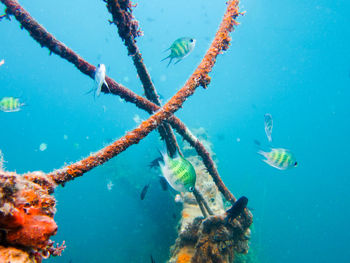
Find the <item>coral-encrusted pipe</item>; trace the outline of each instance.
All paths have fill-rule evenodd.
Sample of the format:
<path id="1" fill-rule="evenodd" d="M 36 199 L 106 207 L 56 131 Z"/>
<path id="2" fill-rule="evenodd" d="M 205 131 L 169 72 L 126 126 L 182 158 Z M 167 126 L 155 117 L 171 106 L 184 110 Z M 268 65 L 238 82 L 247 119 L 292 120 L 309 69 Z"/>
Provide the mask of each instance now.
<path id="1" fill-rule="evenodd" d="M 138 29 L 138 22 L 134 18 L 132 14 L 132 3 L 128 0 L 106 0 L 108 10 L 112 15 L 113 19 L 112 23 L 116 25 L 118 29 L 118 33 L 128 50 L 128 55 L 131 56 L 139 77 L 143 86 L 146 98 L 159 106 L 161 105 L 159 98 L 148 71 L 143 61 L 141 53 L 136 44 L 135 37 L 142 35 L 142 31 Z M 182 155 L 181 151 L 177 143 L 176 138 L 169 124 L 164 122 L 158 129 L 162 139 L 165 140 L 170 156 L 174 156 L 178 151 L 181 156 Z"/>
<path id="2" fill-rule="evenodd" d="M 7 8 L 6 10 L 7 14 L 13 14 L 20 23 L 41 46 L 46 46 L 49 50 L 72 63 L 83 73 L 93 78 L 94 78 L 95 67 L 86 61 L 65 45 L 59 41 L 31 17 L 29 13 L 20 6 L 16 0 L 0 0 Z M 213 178 L 219 189 L 228 201 L 234 202 L 235 198 L 225 186 L 221 180 L 210 156 L 199 140 L 194 137 L 180 120 L 173 115 L 168 121 L 175 128 L 192 146 L 196 145 L 196 150 L 203 160 L 206 167 Z M 110 88 L 112 94 L 117 95 L 124 99 L 125 101 L 134 103 L 138 107 L 146 111 L 151 114 L 159 109 L 159 106 L 136 94 L 122 85 L 114 81 L 114 80 L 106 76 L 106 80 Z M 228 13 L 228 18 L 225 18 L 226 21 L 230 16 L 234 20 L 238 15 L 237 5 L 239 1 L 230 2 Z M 102 91 L 106 93 L 110 91 L 104 86 Z M 236 22 L 232 20 L 231 31 Z M 202 149 L 199 153 L 198 149 Z M 210 160 L 209 163 L 205 161 Z"/>
<path id="3" fill-rule="evenodd" d="M 180 90 L 158 111 L 148 119 L 144 121 L 135 129 L 105 148 L 83 160 L 51 173 L 49 175 L 57 184 L 61 184 L 82 175 L 97 166 L 102 164 L 112 158 L 132 145 L 137 143 L 160 125 L 162 121 L 166 120 L 182 106 L 186 99 L 194 93 L 197 87 L 202 86 L 206 88 L 210 82 L 209 72 L 211 71 L 216 61 L 216 57 L 224 50 L 228 49 L 230 40 L 229 33 L 233 30 L 233 26 L 237 24 L 235 18 L 239 15 L 238 8 L 238 0 L 228 1 L 228 6 L 223 20 L 208 51 L 195 71 Z"/>
<path id="4" fill-rule="evenodd" d="M 193 147 L 194 147 L 199 156 L 201 157 L 206 168 L 208 172 L 211 176 L 216 185 L 227 201 L 229 201 L 232 205 L 236 200 L 236 199 L 223 182 L 217 170 L 214 162 L 211 157 L 209 153 L 204 146 L 190 131 L 182 122 L 178 122 L 175 118 L 177 118 L 173 116 L 169 121 L 177 132 Z"/>

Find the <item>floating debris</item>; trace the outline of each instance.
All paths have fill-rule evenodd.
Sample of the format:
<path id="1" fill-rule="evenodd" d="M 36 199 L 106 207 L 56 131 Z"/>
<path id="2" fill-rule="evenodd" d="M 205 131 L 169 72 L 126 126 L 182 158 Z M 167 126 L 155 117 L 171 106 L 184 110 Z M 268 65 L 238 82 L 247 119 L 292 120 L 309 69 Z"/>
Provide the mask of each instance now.
<path id="1" fill-rule="evenodd" d="M 4 65 L 5 61 L 3 58 L 0 62 L 0 66 Z"/>
<path id="2" fill-rule="evenodd" d="M 45 143 L 41 143 L 39 147 L 40 152 L 41 151 L 45 151 L 47 148 L 47 144 Z"/>

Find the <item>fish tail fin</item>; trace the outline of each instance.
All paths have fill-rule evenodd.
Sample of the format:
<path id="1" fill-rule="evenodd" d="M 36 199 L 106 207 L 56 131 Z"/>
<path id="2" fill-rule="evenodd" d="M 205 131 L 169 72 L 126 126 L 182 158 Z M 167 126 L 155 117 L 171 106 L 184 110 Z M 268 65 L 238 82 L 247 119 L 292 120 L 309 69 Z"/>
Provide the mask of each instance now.
<path id="1" fill-rule="evenodd" d="M 169 58 L 171 58 L 171 55 L 170 55 L 166 57 L 161 60 L 161 62 Z"/>
<path id="2" fill-rule="evenodd" d="M 87 95 L 94 91 L 94 89 L 92 89 L 87 92 L 83 94 L 86 95 Z"/>
<path id="3" fill-rule="evenodd" d="M 182 59 L 178 59 L 174 64 L 174 65 L 182 61 Z"/>
<path id="4" fill-rule="evenodd" d="M 169 158 L 168 154 L 167 154 L 166 150 L 162 150 L 158 149 L 158 151 L 163 159 L 163 162 L 165 162 L 167 158 Z"/>
<path id="5" fill-rule="evenodd" d="M 260 150 L 257 151 L 257 153 L 261 155 L 266 158 L 267 158 L 267 152 L 264 151 L 260 149 Z M 266 161 L 265 159 L 264 161 Z"/>
<path id="6" fill-rule="evenodd" d="M 171 63 L 173 59 L 171 56 L 168 64 L 167 66 L 168 68 Z"/>
<path id="7" fill-rule="evenodd" d="M 268 136 L 267 138 L 268 138 L 269 143 L 272 143 L 272 136 Z"/>

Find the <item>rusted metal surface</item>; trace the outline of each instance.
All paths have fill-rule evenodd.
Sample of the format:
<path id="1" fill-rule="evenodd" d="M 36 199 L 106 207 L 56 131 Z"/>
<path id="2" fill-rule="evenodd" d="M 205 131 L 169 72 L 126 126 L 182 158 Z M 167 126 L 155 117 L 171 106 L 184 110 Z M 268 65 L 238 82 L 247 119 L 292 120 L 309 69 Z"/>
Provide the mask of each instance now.
<path id="1" fill-rule="evenodd" d="M 108 11 L 112 14 L 113 20 L 109 23 L 117 25 L 119 36 L 123 41 L 128 50 L 128 54 L 132 59 L 140 80 L 143 86 L 145 96 L 149 100 L 159 106 L 162 105 L 153 83 L 151 77 L 143 60 L 142 55 L 136 43 L 136 37 L 142 35 L 142 33 L 138 26 L 138 21 L 134 17 L 132 13 L 133 7 L 131 1 L 127 0 L 122 1 L 114 0 L 106 0 Z M 161 138 L 166 142 L 167 150 L 172 158 L 177 152 L 183 156 L 171 127 L 167 122 L 163 122 L 158 128 Z"/>
<path id="2" fill-rule="evenodd" d="M 29 173 L 22 176 L 17 174 L 0 171 L 0 188 L 2 192 L 0 215 L 0 228 L 7 230 L 1 232 L 3 240 L 7 241 L 7 245 L 20 245 L 34 250 L 36 256 L 40 259 L 49 255 L 59 255 L 66 245 L 56 246 L 48 239 L 57 232 L 57 226 L 53 219 L 55 211 L 55 201 L 51 194 L 57 185 L 62 185 L 75 178 L 106 162 L 131 146 L 138 143 L 152 131 L 157 128 L 165 122 L 169 122 L 197 151 L 218 188 L 229 202 L 234 203 L 235 198 L 224 185 L 208 152 L 195 136 L 189 131 L 183 123 L 173 115 L 194 92 L 200 86 L 207 88 L 210 83 L 209 75 L 216 61 L 217 56 L 229 47 L 230 39 L 229 34 L 237 24 L 235 20 L 239 14 L 238 9 L 239 0 L 232 0 L 227 3 L 227 10 L 213 41 L 200 64 L 185 84 L 163 107 L 159 106 L 156 99 L 149 96 L 155 103 L 137 95 L 120 84 L 107 77 L 106 79 L 112 93 L 117 95 L 143 109 L 152 115 L 135 129 L 106 147 L 84 159 L 48 174 L 38 173 Z M 13 15 L 38 43 L 46 47 L 52 52 L 72 63 L 83 73 L 94 79 L 95 67 L 86 61 L 62 43 L 57 40 L 38 23 L 14 0 L 0 0 L 7 7 L 5 17 Z M 203 262 L 203 258 L 211 255 L 207 253 L 213 250 L 205 250 L 210 244 L 207 238 L 215 235 L 217 228 L 203 228 L 207 226 L 226 226 L 226 222 L 222 221 L 223 216 L 214 216 L 209 206 L 200 201 L 202 208 L 208 212 L 208 218 L 204 220 L 202 232 L 206 231 L 204 236 L 198 236 L 197 240 L 201 244 L 192 248 L 191 257 L 196 262 Z M 239 224 L 242 228 L 241 235 L 251 223 L 249 211 L 245 210 L 238 219 L 234 219 L 230 224 Z M 139 32 L 131 20 L 129 27 L 130 33 L 134 39 Z M 214 244 L 215 249 L 227 249 L 219 244 Z M 201 195 L 197 195 L 197 200 L 204 199 Z M 102 91 L 109 93 L 107 88 L 103 87 Z M 234 247 L 231 243 L 227 245 Z M 126 0 L 120 2 L 130 2 Z M 238 242 L 235 247 L 239 246 Z"/>
<path id="3" fill-rule="evenodd" d="M 52 52 L 72 63 L 83 73 L 93 78 L 94 78 L 95 67 L 87 62 L 72 50 L 59 41 L 42 26 L 32 18 L 28 12 L 21 7 L 17 1 L 13 0 L 1 0 L 7 7 L 6 11 L 7 15 L 13 14 L 19 22 L 42 47 L 47 47 Z M 210 155 L 206 150 L 204 146 L 186 127 L 179 119 L 174 116 L 172 116 L 168 121 L 175 130 L 187 141 L 193 146 L 201 157 L 206 167 L 213 178 L 219 189 L 228 201 L 232 203 L 235 201 L 235 198 L 222 181 Z M 103 85 L 102 91 L 106 93 L 112 92 L 111 93 L 119 96 L 128 102 L 134 103 L 138 107 L 146 111 L 151 114 L 161 108 L 159 106 L 136 94 L 107 76 L 106 80 L 109 86 L 109 90 Z M 236 18 L 238 14 L 234 14 L 231 18 Z M 235 21 L 231 23 L 237 24 Z"/>

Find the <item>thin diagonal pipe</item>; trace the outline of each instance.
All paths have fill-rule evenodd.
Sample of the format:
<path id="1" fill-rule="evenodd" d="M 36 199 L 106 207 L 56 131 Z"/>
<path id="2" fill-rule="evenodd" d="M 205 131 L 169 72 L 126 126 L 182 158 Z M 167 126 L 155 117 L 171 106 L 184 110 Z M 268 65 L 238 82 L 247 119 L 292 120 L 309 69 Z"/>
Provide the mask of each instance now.
<path id="1" fill-rule="evenodd" d="M 14 15 L 21 25 L 21 27 L 26 29 L 30 33 L 31 37 L 39 43 L 43 47 L 47 47 L 51 52 L 56 54 L 75 65 L 81 72 L 93 78 L 94 78 L 95 66 L 91 65 L 72 50 L 59 41 L 42 26 L 34 20 L 26 10 L 22 8 L 17 0 L 0 0 L 7 7 L 6 14 L 10 15 Z M 179 119 L 172 115 L 168 120 L 172 127 L 190 143 L 201 157 L 208 171 L 219 189 L 227 200 L 234 204 L 236 199 L 223 183 L 218 173 L 212 158 L 203 145 L 186 127 Z M 144 98 L 136 94 L 107 76 L 106 80 L 110 88 L 110 92 L 123 98 L 125 101 L 134 103 L 137 107 L 146 111 L 150 114 L 160 109 L 160 107 Z M 236 25 L 235 19 L 239 14 L 237 9 L 238 1 L 235 1 L 235 10 L 229 10 L 232 18 L 232 24 Z M 102 91 L 109 94 L 109 90 L 103 85 Z M 231 0 L 229 7 L 232 7 L 232 2 Z M 225 20 L 230 19 L 225 16 Z"/>
<path id="2" fill-rule="evenodd" d="M 107 8 L 113 17 L 113 21 L 112 23 L 116 25 L 118 29 L 118 33 L 128 50 L 128 55 L 132 57 L 133 62 L 138 74 L 140 80 L 143 86 L 145 95 L 147 99 L 159 106 L 161 106 L 160 100 L 150 76 L 145 64 L 143 63 L 143 59 L 140 51 L 136 43 L 135 38 L 141 34 L 141 32 L 138 28 L 138 22 L 134 18 L 132 14 L 132 5 L 130 1 L 106 0 Z M 170 156 L 174 156 L 177 152 L 183 156 L 171 127 L 168 123 L 165 122 L 157 128 L 163 140 L 165 140 Z"/>

